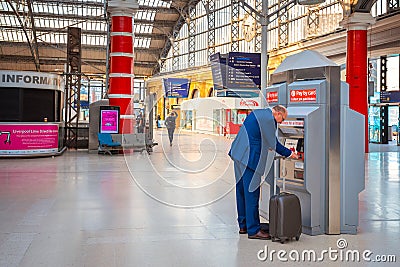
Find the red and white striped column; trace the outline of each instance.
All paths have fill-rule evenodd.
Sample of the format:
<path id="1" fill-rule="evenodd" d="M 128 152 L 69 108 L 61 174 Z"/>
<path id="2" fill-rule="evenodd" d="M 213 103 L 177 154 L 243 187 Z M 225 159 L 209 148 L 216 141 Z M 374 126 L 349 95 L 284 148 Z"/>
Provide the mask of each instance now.
<path id="1" fill-rule="evenodd" d="M 346 81 L 349 85 L 350 89 L 349 94 L 349 100 L 350 108 L 364 115 L 365 119 L 365 152 L 368 152 L 368 145 L 369 141 L 368 130 L 368 77 L 367 70 L 368 66 L 367 59 L 367 30 L 369 26 L 375 23 L 375 19 L 368 13 L 356 13 L 358 12 L 352 14 L 347 18 L 343 20 L 341 24 L 347 28 L 347 48 L 346 71 Z"/>
<path id="2" fill-rule="evenodd" d="M 111 16 L 111 39 L 110 56 L 109 85 L 108 95 L 110 106 L 120 106 L 120 117 L 119 132 L 123 134 L 134 133 L 134 124 L 133 93 L 134 87 L 134 15 L 139 6 L 136 0 L 110 0 L 108 6 L 108 10 Z"/>

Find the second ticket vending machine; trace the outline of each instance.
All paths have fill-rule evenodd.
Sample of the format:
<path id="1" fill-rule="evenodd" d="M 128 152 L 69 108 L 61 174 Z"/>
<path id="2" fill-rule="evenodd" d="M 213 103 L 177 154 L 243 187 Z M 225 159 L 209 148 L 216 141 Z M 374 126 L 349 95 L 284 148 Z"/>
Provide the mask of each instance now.
<path id="1" fill-rule="evenodd" d="M 301 201 L 303 233 L 312 235 L 325 234 L 338 234 L 343 233 L 356 234 L 358 223 L 358 195 L 364 188 L 365 177 L 364 164 L 364 116 L 349 108 L 349 88 L 347 84 L 340 81 L 340 69 L 336 64 L 318 53 L 313 51 L 305 51 L 288 58 L 280 65 L 271 78 L 272 85 L 267 89 L 267 97 L 270 107 L 279 104 L 286 106 L 288 110 L 288 117 L 278 128 L 278 137 L 281 143 L 290 149 L 298 151 L 300 156 L 299 160 L 287 159 L 281 159 L 275 164 L 277 179 L 277 191 L 282 190 L 284 180 L 286 190 L 297 195 Z M 268 201 L 273 192 L 274 169 L 272 168 L 266 176 L 265 182 L 262 186 L 262 197 L 260 205 L 260 214 L 268 218 Z"/>

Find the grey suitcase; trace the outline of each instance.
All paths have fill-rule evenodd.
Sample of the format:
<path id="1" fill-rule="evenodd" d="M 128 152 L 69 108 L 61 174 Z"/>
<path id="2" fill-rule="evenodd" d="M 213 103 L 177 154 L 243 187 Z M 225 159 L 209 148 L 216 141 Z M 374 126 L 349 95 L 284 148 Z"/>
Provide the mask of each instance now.
<path id="1" fill-rule="evenodd" d="M 297 240 L 299 240 L 301 234 L 302 228 L 301 205 L 298 197 L 294 194 L 286 192 L 281 192 L 281 193 L 273 195 L 270 199 L 269 204 L 269 233 L 271 236 L 273 242 L 279 241 L 283 244 L 287 240 L 291 240 L 293 237 Z M 276 184 L 278 164 L 275 164 L 274 192 L 276 192 Z M 283 190 L 285 191 L 285 179 L 283 179 Z"/>

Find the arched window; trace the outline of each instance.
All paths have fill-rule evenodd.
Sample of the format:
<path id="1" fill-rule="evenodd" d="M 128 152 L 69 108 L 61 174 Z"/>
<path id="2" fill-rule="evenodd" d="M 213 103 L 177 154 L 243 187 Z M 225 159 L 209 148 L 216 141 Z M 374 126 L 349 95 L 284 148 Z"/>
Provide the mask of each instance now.
<path id="1" fill-rule="evenodd" d="M 199 96 L 199 90 L 198 89 L 194 89 L 192 93 L 192 98 L 191 96 L 192 99 L 200 97 Z"/>
<path id="2" fill-rule="evenodd" d="M 214 96 L 213 93 L 213 88 L 212 86 L 209 90 L 207 97 L 208 96 L 209 97 L 213 97 Z"/>

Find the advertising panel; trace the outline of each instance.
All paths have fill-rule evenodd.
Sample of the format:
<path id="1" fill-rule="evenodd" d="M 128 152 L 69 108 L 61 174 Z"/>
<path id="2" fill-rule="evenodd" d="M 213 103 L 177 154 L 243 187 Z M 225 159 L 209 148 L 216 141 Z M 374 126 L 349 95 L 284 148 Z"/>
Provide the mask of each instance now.
<path id="1" fill-rule="evenodd" d="M 164 94 L 166 98 L 187 98 L 190 86 L 190 80 L 185 78 L 165 78 L 167 79 L 163 79 L 163 82 Z"/>
<path id="2" fill-rule="evenodd" d="M 0 155 L 19 155 L 40 154 L 53 153 L 58 151 L 58 124 L 0 124 Z"/>
<path id="3" fill-rule="evenodd" d="M 118 133 L 119 131 L 119 127 L 120 109 L 118 106 L 100 106 L 100 133 Z"/>
<path id="4" fill-rule="evenodd" d="M 81 86 L 80 97 L 80 104 L 81 108 L 83 108 L 88 109 L 89 107 L 89 95 L 88 88 L 84 87 L 86 86 Z"/>

